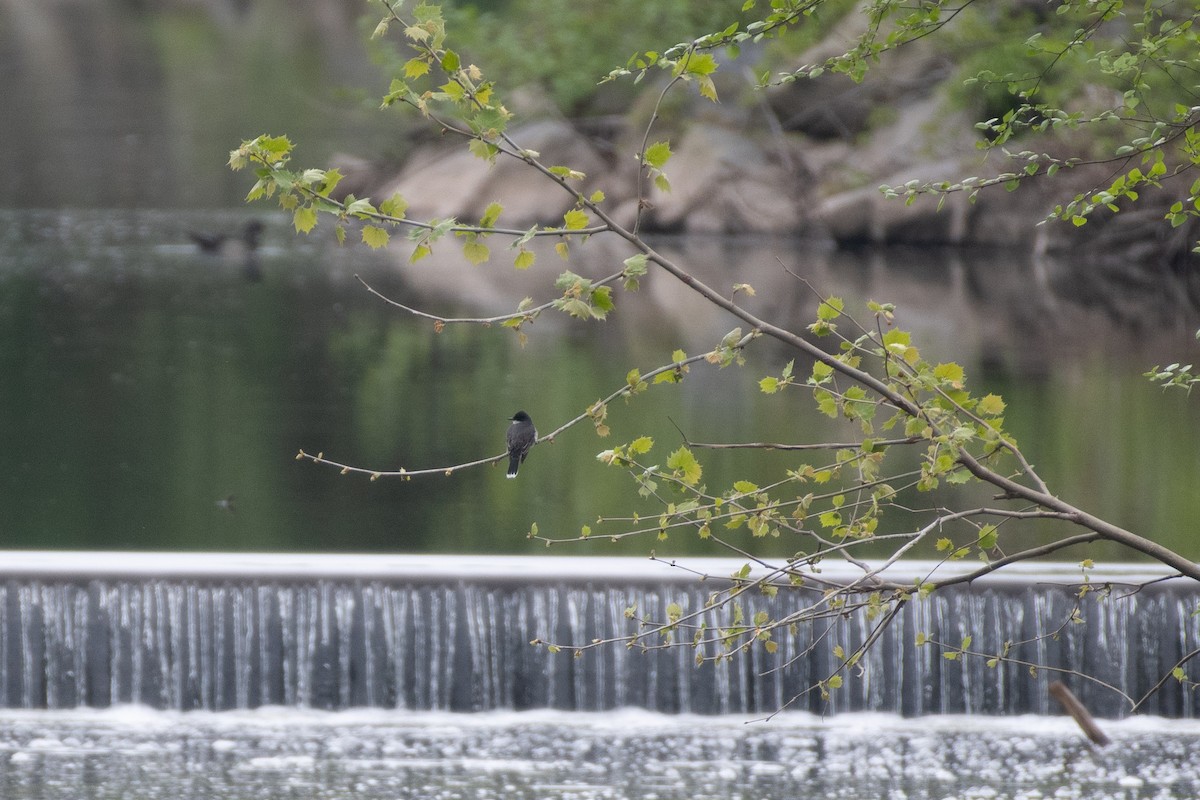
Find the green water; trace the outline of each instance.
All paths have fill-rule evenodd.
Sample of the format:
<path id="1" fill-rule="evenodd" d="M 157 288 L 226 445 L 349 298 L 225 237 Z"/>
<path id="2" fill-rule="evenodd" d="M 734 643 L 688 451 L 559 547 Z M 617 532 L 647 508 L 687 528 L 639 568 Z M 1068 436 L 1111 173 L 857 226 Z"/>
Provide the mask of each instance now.
<path id="1" fill-rule="evenodd" d="M 452 325 L 440 332 L 371 296 L 353 277 L 357 273 L 386 295 L 447 315 L 499 314 L 526 293 L 541 298 L 558 267 L 549 257 L 527 274 L 490 264 L 474 275 L 449 251 L 416 269 L 403 259 L 299 237 L 273 216 L 257 264 L 262 279 L 248 280 L 241 261 L 203 256 L 189 244 L 187 230 L 237 228 L 246 212 L 11 212 L 3 213 L 0 255 L 0 499 L 4 547 L 35 548 L 521 552 L 545 549 L 525 536 L 534 521 L 544 535 L 570 536 L 599 515 L 655 508 L 637 501 L 630 479 L 596 461 L 597 452 L 642 434 L 653 435 L 664 456 L 680 442 L 677 426 L 695 441 L 802 441 L 855 435 L 848 428 L 829 428 L 802 391 L 770 398 L 757 391 L 758 377 L 777 372 L 789 355 L 763 343 L 742 370 L 695 366 L 683 386 L 658 386 L 629 405 L 611 405 L 607 440 L 586 424 L 534 449 L 516 481 L 489 467 L 406 482 L 349 475 L 293 459 L 300 449 L 376 470 L 449 466 L 501 453 L 507 416 L 523 407 L 545 433 L 623 384 L 627 371 L 667 364 L 676 347 L 695 354 L 713 346 L 733 322 L 701 313 L 668 277 L 654 275 L 603 324 L 541 317 L 523 348 L 509 331 Z M 815 306 L 807 291 L 764 272 L 780 252 L 797 259 L 818 284 L 854 303 L 898 297 L 901 325 L 914 330 L 929 357 L 959 359 L 973 384 L 1006 397 L 1009 426 L 1057 493 L 1109 518 L 1196 555 L 1192 522 L 1200 513 L 1199 400 L 1150 387 L 1139 374 L 1191 340 L 1187 331 L 1139 332 L 1092 320 L 1096 329 L 1060 326 L 1065 311 L 1034 326 L 996 308 L 997 292 L 947 293 L 965 275 L 1002 268 L 1000 260 L 899 252 L 886 257 L 802 251 L 794 241 L 662 241 L 674 257 L 693 263 L 711 283 L 758 271 L 762 312 L 800 325 Z M 809 457 L 720 451 L 705 461 L 710 489 L 743 477 L 764 484 Z M 657 542 L 652 535 L 615 545 L 604 539 L 561 549 L 573 553 L 711 552 L 692 533 Z M 596 275 L 615 255 L 599 244 L 576 255 L 575 270 Z M 1014 262 L 1009 273 L 1019 283 L 1024 267 Z M 1051 531 L 1033 528 L 1029 540 Z"/>

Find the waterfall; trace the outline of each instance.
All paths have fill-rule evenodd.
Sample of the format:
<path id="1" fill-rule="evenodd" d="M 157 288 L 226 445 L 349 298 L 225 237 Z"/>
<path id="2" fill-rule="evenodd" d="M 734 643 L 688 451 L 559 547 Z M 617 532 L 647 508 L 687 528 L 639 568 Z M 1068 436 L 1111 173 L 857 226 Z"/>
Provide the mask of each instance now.
<path id="1" fill-rule="evenodd" d="M 827 701 L 805 689 L 834 671 L 834 644 L 851 653 L 874 627 L 859 615 L 840 620 L 830 630 L 801 626 L 793 636 L 777 636 L 778 650 L 772 655 L 759 646 L 724 662 L 697 667 L 690 645 L 646 651 L 617 645 L 553 654 L 530 640 L 582 644 L 635 632 L 625 608 L 662 618 L 669 603 L 702 611 L 713 587 L 647 561 L 616 559 L 409 557 L 311 557 L 142 555 L 105 558 L 9 553 L 0 568 L 0 704 L 14 708 L 62 708 L 134 703 L 169 709 L 227 709 L 277 705 L 331 709 L 358 707 L 468 711 L 541 708 L 595 711 L 631 705 L 661 712 L 766 713 L 785 705 L 822 712 L 869 710 L 916 715 L 954 713 L 1058 713 L 1046 688 L 1062 678 L 1096 714 L 1118 716 L 1126 707 L 1116 692 L 1076 677 L 1008 662 L 989 667 L 984 658 L 947 659 L 935 647 L 915 645 L 918 632 L 958 645 L 969 634 L 974 651 L 997 652 L 1009 641 L 1011 659 L 1089 674 L 1136 698 L 1200 644 L 1200 586 L 1163 580 L 1136 592 L 1093 593 L 1078 601 L 1075 572 L 1055 579 L 1042 571 L 1021 580 L 980 580 L 913 601 Z M 1143 708 L 1150 713 L 1179 717 L 1198 716 L 1200 697 L 1172 678 Z M 781 590 L 778 598 L 745 595 L 746 619 L 763 610 L 778 616 L 802 600 Z M 1081 622 L 1068 622 L 1079 601 Z"/>

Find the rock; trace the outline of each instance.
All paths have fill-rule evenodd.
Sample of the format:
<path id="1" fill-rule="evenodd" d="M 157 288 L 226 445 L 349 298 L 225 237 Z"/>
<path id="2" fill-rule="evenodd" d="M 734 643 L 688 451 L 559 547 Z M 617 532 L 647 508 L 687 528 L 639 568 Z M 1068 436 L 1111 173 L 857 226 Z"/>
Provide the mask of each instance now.
<path id="1" fill-rule="evenodd" d="M 901 48 L 888 54 L 886 69 L 875 64 L 864 83 L 856 83 L 847 76 L 828 72 L 814 79 L 801 79 L 772 89 L 768 95 L 770 105 L 785 130 L 802 133 L 816 140 L 836 139 L 850 140 L 875 127 L 881 110 L 893 108 L 902 110 L 935 92 L 941 80 L 953 72 L 954 64 L 933 47 L 912 46 Z M 797 64 L 817 64 L 844 51 L 846 45 L 866 28 L 867 15 L 852 13 L 846 15 L 822 41 L 797 59 Z"/>
<path id="2" fill-rule="evenodd" d="M 800 178 L 746 134 L 712 125 L 699 125 L 689 129 L 677 146 L 673 156 L 666 166 L 666 173 L 671 183 L 671 192 L 652 189 L 650 223 L 661 229 L 709 233 L 758 233 L 787 234 L 799 232 L 807 227 L 806 216 L 796 200 Z"/>
<path id="3" fill-rule="evenodd" d="M 408 217 L 425 219 L 453 217 L 464 222 L 478 220 L 491 202 L 498 201 L 505 207 L 499 223 L 506 227 L 525 228 L 535 225 L 561 225 L 561 215 L 575 205 L 571 195 L 554 187 L 546 178 L 517 159 L 501 155 L 491 164 L 471 154 L 465 141 L 455 138 L 450 143 L 427 146 L 414 153 L 398 177 L 382 186 L 376 196 L 380 200 L 397 192 L 409 202 Z M 509 133 L 521 147 L 539 152 L 541 162 L 549 166 L 566 166 L 584 172 L 591 179 L 586 185 L 589 191 L 596 187 L 596 178 L 605 175 L 605 162 L 592 146 L 564 121 L 545 119 L 514 129 Z"/>

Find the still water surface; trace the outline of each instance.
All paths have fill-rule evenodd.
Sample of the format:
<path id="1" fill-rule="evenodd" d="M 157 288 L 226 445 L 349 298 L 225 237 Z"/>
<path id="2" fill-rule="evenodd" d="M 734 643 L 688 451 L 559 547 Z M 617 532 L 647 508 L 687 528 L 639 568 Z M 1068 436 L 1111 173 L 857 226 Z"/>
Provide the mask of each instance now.
<path id="1" fill-rule="evenodd" d="M 793 357 L 765 342 L 753 348 L 743 370 L 695 366 L 683 387 L 659 386 L 629 405 L 613 404 L 607 440 L 584 425 L 535 450 L 514 482 L 492 467 L 410 482 L 368 481 L 293 459 L 299 448 L 374 469 L 446 466 L 501 453 L 507 416 L 527 409 L 545 432 L 623 384 L 627 371 L 668 364 L 676 347 L 694 354 L 712 348 L 736 321 L 704 312 L 667 276 L 651 275 L 637 294 L 621 295 L 609 321 L 582 323 L 549 314 L 531 325 L 526 346 L 502 329 L 450 325 L 442 332 L 373 298 L 353 276 L 359 275 L 390 297 L 445 315 L 503 314 L 526 295 L 549 300 L 560 264 L 552 253 L 521 274 L 504 261 L 470 268 L 451 247 L 413 267 L 399 254 L 336 247 L 321 233 L 297 237 L 284 220 L 269 216 L 264 246 L 254 262 L 199 254 L 188 238 L 189 230 L 237 230 L 247 212 L 9 211 L 0 213 L 0 492 L 3 545 L 17 548 L 522 552 L 542 549 L 524 535 L 534 521 L 543 533 L 572 535 L 598 515 L 629 509 L 634 486 L 595 460 L 596 452 L 646 433 L 673 450 L 682 427 L 696 441 L 811 441 L 820 436 L 855 438 L 850 428 L 829 428 L 802 391 L 767 398 L 756 383 Z M 811 319 L 817 301 L 774 261 L 782 256 L 824 290 L 859 308 L 869 299 L 897 302 L 899 325 L 912 330 L 927 357 L 963 362 L 973 386 L 1005 396 L 1009 427 L 1057 493 L 1115 521 L 1198 554 L 1190 528 L 1200 511 L 1200 404 L 1182 393 L 1164 394 L 1140 377 L 1152 364 L 1191 359 L 1194 313 L 1153 296 L 1120 293 L 1115 310 L 1080 302 L 1069 263 L 1039 267 L 997 254 L 831 253 L 791 241 L 691 240 L 659 243 L 714 285 L 756 282 L 755 310 L 800 328 Z M 742 477 L 766 484 L 798 461 L 782 454 L 754 455 L 715 452 L 705 468 L 710 488 Z M 574 553 L 702 552 L 704 543 L 677 535 L 667 542 L 587 543 Z M 585 275 L 605 275 L 629 253 L 599 242 L 576 252 L 571 268 Z"/>

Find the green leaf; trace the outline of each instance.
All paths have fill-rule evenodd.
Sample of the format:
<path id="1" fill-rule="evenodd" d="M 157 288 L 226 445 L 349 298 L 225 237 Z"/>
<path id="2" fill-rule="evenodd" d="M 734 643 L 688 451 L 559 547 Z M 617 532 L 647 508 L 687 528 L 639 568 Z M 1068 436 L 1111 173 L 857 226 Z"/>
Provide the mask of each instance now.
<path id="1" fill-rule="evenodd" d="M 997 526 L 989 524 L 982 527 L 979 534 L 978 544 L 981 549 L 990 550 L 997 546 L 998 536 Z"/>
<path id="2" fill-rule="evenodd" d="M 831 418 L 837 418 L 839 413 L 837 401 L 835 397 L 829 392 L 825 390 L 819 390 L 814 393 L 814 397 L 817 401 L 818 408 L 820 412 Z"/>
<path id="3" fill-rule="evenodd" d="M 844 303 L 840 298 L 834 297 L 830 297 L 820 303 L 818 307 L 817 316 L 820 321 L 828 322 L 839 317 L 844 307 Z"/>
<path id="4" fill-rule="evenodd" d="M 567 230 L 580 230 L 586 228 L 589 223 L 588 215 L 584 211 L 577 209 L 573 209 L 564 214 L 564 222 Z"/>
<path id="5" fill-rule="evenodd" d="M 686 60 L 684 67 L 686 73 L 693 75 L 709 75 L 717 69 L 718 65 L 714 57 L 709 52 L 693 52 Z"/>
<path id="6" fill-rule="evenodd" d="M 662 170 L 665 165 L 672 155 L 672 153 L 669 143 L 665 141 L 660 141 L 652 144 L 646 150 L 643 159 L 646 164 L 655 169 Z"/>
<path id="7" fill-rule="evenodd" d="M 653 445 L 653 441 L 652 437 L 646 436 L 641 436 L 630 443 L 628 449 L 631 454 L 638 455 L 644 454 L 650 451 Z"/>
<path id="8" fill-rule="evenodd" d="M 499 217 L 503 210 L 503 206 L 498 202 L 492 202 L 487 206 L 478 226 L 482 228 L 489 228 L 494 227 Z"/>
<path id="9" fill-rule="evenodd" d="M 515 268 L 519 270 L 524 270 L 532 267 L 535 262 L 536 254 L 532 251 L 521 249 L 514 261 Z"/>
<path id="10" fill-rule="evenodd" d="M 596 288 L 591 291 L 590 296 L 593 315 L 597 318 L 604 319 L 609 311 L 611 311 L 615 306 L 611 296 L 611 287 L 606 286 Z"/>
<path id="11" fill-rule="evenodd" d="M 1000 396 L 993 394 L 988 394 L 979 400 L 976 410 L 983 416 L 998 416 L 1004 412 L 1006 405 Z"/>
<path id="12" fill-rule="evenodd" d="M 348 203 L 346 207 L 346 213 L 350 215 L 363 216 L 371 215 L 377 213 L 376 209 L 367 198 L 355 199 L 351 195 L 347 197 Z"/>
<path id="13" fill-rule="evenodd" d="M 759 382 L 760 389 L 763 393 L 772 394 L 778 391 L 780 387 L 779 379 L 769 376 L 761 379 Z"/>
<path id="14" fill-rule="evenodd" d="M 315 210 L 312 206 L 303 206 L 296 209 L 293 215 L 293 223 L 295 230 L 299 233 L 309 233 L 315 226 L 317 222 L 317 214 Z"/>
<path id="15" fill-rule="evenodd" d="M 394 193 L 392 196 L 380 203 L 379 209 L 382 214 L 400 219 L 404 218 L 408 205 L 407 201 L 398 193 Z"/>
<path id="16" fill-rule="evenodd" d="M 933 375 L 943 383 L 948 384 L 953 388 L 962 390 L 965 377 L 963 369 L 959 364 L 952 363 L 939 363 L 933 370 Z"/>
<path id="17" fill-rule="evenodd" d="M 386 246 L 390 238 L 390 234 L 384 229 L 376 226 L 368 225 L 363 227 L 361 236 L 363 242 L 373 249 L 377 249 Z"/>
<path id="18" fill-rule="evenodd" d="M 403 70 L 405 77 L 410 78 L 414 78 L 419 77 L 428 73 L 430 69 L 430 63 L 424 58 L 414 58 L 405 63 Z"/>
<path id="19" fill-rule="evenodd" d="M 490 162 L 494 162 L 496 157 L 500 151 L 496 145 L 481 139 L 472 139 L 468 145 L 468 150 L 477 157 Z"/>
<path id="20" fill-rule="evenodd" d="M 678 477 L 687 485 L 692 486 L 699 482 L 702 475 L 702 468 L 688 447 L 681 447 L 670 455 L 667 461 L 667 467 L 675 471 Z"/>
<path id="21" fill-rule="evenodd" d="M 464 257 L 473 264 L 477 265 L 488 261 L 490 256 L 490 250 L 487 245 L 475 240 L 465 242 L 463 249 Z"/>

